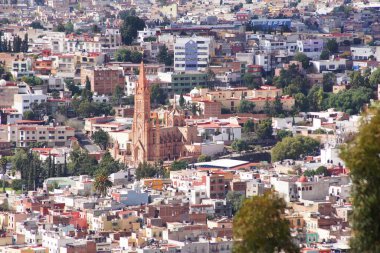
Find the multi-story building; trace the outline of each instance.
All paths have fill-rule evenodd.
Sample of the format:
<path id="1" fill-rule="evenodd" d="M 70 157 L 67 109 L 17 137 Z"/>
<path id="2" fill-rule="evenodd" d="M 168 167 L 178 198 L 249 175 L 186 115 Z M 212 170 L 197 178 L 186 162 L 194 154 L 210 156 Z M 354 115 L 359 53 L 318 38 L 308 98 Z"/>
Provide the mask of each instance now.
<path id="1" fill-rule="evenodd" d="M 86 68 L 82 69 L 81 74 L 81 84 L 84 86 L 86 83 L 87 76 L 90 81 L 91 85 L 91 91 L 100 94 L 112 94 L 117 86 L 124 88 L 125 83 L 124 78 L 123 70 L 120 68 L 96 67 L 94 68 Z"/>
<path id="2" fill-rule="evenodd" d="M 314 59 L 318 59 L 323 49 L 324 44 L 322 39 L 308 39 L 306 40 L 297 40 L 297 47 L 299 52 L 303 53 L 307 56 Z"/>
<path id="3" fill-rule="evenodd" d="M 193 88 L 205 86 L 207 83 L 207 73 L 195 72 L 158 72 L 158 78 L 162 81 L 168 85 L 161 85 L 161 87 L 167 90 L 169 94 L 173 95 L 175 94 L 186 93 L 190 92 Z"/>
<path id="4" fill-rule="evenodd" d="M 347 69 L 347 59 L 341 58 L 336 58 L 338 59 L 324 60 L 311 61 L 311 63 L 313 67 L 316 72 L 321 73 L 326 71 L 341 72 Z"/>
<path id="5" fill-rule="evenodd" d="M 47 95 L 43 94 L 41 90 L 37 90 L 39 91 L 33 91 L 29 93 L 25 94 L 15 94 L 14 97 L 14 103 L 13 107 L 19 111 L 17 112 L 23 113 L 26 111 L 31 110 L 31 107 L 33 103 L 38 104 L 40 104 L 47 101 Z"/>
<path id="6" fill-rule="evenodd" d="M 209 59 L 214 53 L 213 39 L 210 37 L 203 37 L 196 36 L 192 37 L 177 37 L 175 44 L 174 55 L 174 71 L 205 71 L 209 64 Z"/>
<path id="7" fill-rule="evenodd" d="M 70 142 L 70 138 L 75 135 L 75 129 L 70 127 L 64 126 L 56 126 L 54 127 L 41 125 L 30 124 L 26 125 L 0 125 L 0 141 L 6 141 L 15 142 L 17 147 L 28 147 L 30 143 L 40 142 L 45 143 L 50 147 L 57 146 L 67 146 Z"/>

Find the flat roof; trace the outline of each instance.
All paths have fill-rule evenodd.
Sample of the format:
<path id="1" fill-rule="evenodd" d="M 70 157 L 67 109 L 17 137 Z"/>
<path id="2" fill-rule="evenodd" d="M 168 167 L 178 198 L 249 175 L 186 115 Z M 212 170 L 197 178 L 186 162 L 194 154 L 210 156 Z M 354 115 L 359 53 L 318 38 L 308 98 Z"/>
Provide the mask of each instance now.
<path id="1" fill-rule="evenodd" d="M 227 168 L 231 168 L 247 164 L 250 162 L 246 161 L 229 159 L 220 159 L 218 160 L 211 161 L 209 162 L 205 162 L 195 163 L 194 165 L 198 167 L 212 167 Z"/>

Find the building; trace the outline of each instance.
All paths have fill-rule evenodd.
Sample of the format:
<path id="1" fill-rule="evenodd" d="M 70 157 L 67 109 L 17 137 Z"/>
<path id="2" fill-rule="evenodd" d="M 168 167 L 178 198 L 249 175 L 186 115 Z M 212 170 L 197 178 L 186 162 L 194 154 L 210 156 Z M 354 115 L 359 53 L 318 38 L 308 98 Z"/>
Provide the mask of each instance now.
<path id="1" fill-rule="evenodd" d="M 47 101 L 47 95 L 43 94 L 41 90 L 37 90 L 35 91 L 31 90 L 26 94 L 15 94 L 14 97 L 14 103 L 13 107 L 18 110 L 19 113 L 24 113 L 25 111 L 32 110 L 32 105 L 35 104 L 39 104 L 43 103 Z"/>
<path id="2" fill-rule="evenodd" d="M 176 39 L 174 51 L 174 71 L 205 71 L 209 64 L 210 57 L 213 55 L 214 48 L 213 47 L 213 39 L 210 37 L 203 37 L 196 36 L 192 37 L 179 37 Z"/>
<path id="3" fill-rule="evenodd" d="M 143 63 L 141 63 L 139 75 L 138 85 L 136 89 L 134 113 L 134 118 L 132 128 L 132 155 L 130 158 L 130 164 L 136 166 L 140 163 L 148 161 L 169 160 L 173 160 L 181 158 L 192 157 L 199 155 L 193 153 L 187 147 L 199 139 L 196 126 L 186 126 L 184 120 L 184 114 L 175 107 L 170 111 L 165 111 L 161 121 L 157 112 L 151 112 L 150 103 L 150 89 L 145 75 L 145 71 Z"/>
<path id="4" fill-rule="evenodd" d="M 124 88 L 125 83 L 123 70 L 120 68 L 96 67 L 94 68 L 86 68 L 82 69 L 81 74 L 81 84 L 85 87 L 87 76 L 91 84 L 91 91 L 100 94 L 112 94 L 117 86 Z"/>
<path id="5" fill-rule="evenodd" d="M 70 127 L 64 126 L 55 126 L 33 125 L 27 124 L 29 125 L 0 125 L 0 141 L 15 142 L 17 147 L 28 147 L 30 143 L 34 143 L 39 142 L 46 143 L 48 147 L 59 146 L 68 146 L 70 142 L 71 137 L 74 137 L 75 133 L 75 129 Z"/>
<path id="6" fill-rule="evenodd" d="M 186 93 L 190 92 L 194 88 L 200 86 L 205 86 L 207 83 L 207 73 L 195 72 L 185 71 L 187 72 L 158 72 L 158 78 L 163 82 L 167 83 L 166 87 L 162 85 L 160 86 L 167 90 L 169 94 L 173 95 L 175 94 Z"/>
<path id="7" fill-rule="evenodd" d="M 297 47 L 299 52 L 303 53 L 310 58 L 316 59 L 320 59 L 319 58 L 323 49 L 324 44 L 322 39 L 309 39 L 305 40 L 297 40 Z"/>

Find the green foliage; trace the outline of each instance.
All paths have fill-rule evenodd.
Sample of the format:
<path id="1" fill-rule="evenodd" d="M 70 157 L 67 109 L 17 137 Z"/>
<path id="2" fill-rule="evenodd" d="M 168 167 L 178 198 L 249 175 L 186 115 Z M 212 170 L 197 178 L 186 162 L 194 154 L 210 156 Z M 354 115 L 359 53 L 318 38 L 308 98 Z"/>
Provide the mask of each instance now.
<path id="1" fill-rule="evenodd" d="M 333 85 L 335 84 L 336 78 L 335 74 L 333 73 L 327 73 L 323 75 L 323 91 L 326 92 L 332 92 L 333 90 Z"/>
<path id="2" fill-rule="evenodd" d="M 74 31 L 74 27 L 72 23 L 70 21 L 65 24 L 59 23 L 56 27 L 55 26 L 53 30 L 57 32 L 64 32 L 68 34 L 68 33 L 72 33 Z"/>
<path id="3" fill-rule="evenodd" d="M 339 46 L 336 40 L 334 39 L 329 39 L 326 44 L 326 49 L 332 54 L 338 53 Z"/>
<path id="4" fill-rule="evenodd" d="M 275 145 L 272 149 L 272 161 L 280 161 L 286 159 L 299 159 L 301 156 L 314 155 L 318 153 L 320 143 L 317 141 L 309 137 L 299 136 L 294 137 L 287 137 L 282 140 Z"/>
<path id="5" fill-rule="evenodd" d="M 308 101 L 306 96 L 302 93 L 298 93 L 294 95 L 295 103 L 294 108 L 296 112 L 304 112 L 308 111 Z"/>
<path id="6" fill-rule="evenodd" d="M 316 170 L 307 170 L 304 172 L 304 176 L 308 177 L 312 177 L 316 175 L 322 175 L 326 177 L 329 176 L 331 176 L 331 174 L 328 170 L 327 167 L 323 166 L 318 167 Z"/>
<path id="7" fill-rule="evenodd" d="M 11 185 L 12 186 L 10 186 L 13 190 L 18 191 L 22 190 L 23 185 L 26 185 L 26 181 L 21 179 L 14 179 L 13 181 L 12 179 Z"/>
<path id="8" fill-rule="evenodd" d="M 284 200 L 280 198 L 273 192 L 264 193 L 264 196 L 255 196 L 249 199 L 246 199 L 233 221 L 234 246 L 233 251 L 235 253 L 244 253 L 248 252 L 261 253 L 278 252 L 295 253 L 299 251 L 293 243 L 290 232 L 289 222 L 283 217 L 286 205 Z"/>
<path id="9" fill-rule="evenodd" d="M 78 147 L 74 147 L 72 151 L 70 153 L 70 158 L 68 164 L 69 173 L 72 175 L 94 175 L 97 170 L 98 167 L 98 163 L 96 159 L 90 156 L 88 152 L 85 150 L 83 150 Z"/>
<path id="10" fill-rule="evenodd" d="M 143 30 L 145 26 L 145 21 L 136 16 L 121 16 L 123 23 L 120 30 L 121 35 L 123 43 L 127 45 L 131 45 L 133 41 L 137 36 L 139 30 Z"/>
<path id="11" fill-rule="evenodd" d="M 26 120 L 35 120 L 36 116 L 34 112 L 30 110 L 28 110 L 24 112 L 23 115 L 23 119 Z"/>
<path id="12" fill-rule="evenodd" d="M 347 167 L 350 168 L 350 175 L 353 185 L 351 195 L 351 202 L 353 206 L 353 211 L 351 216 L 353 235 L 350 242 L 351 251 L 355 253 L 364 252 L 380 252 L 380 232 L 379 228 L 380 212 L 380 183 L 380 161 L 379 157 L 380 151 L 380 109 L 374 109 L 372 117 L 364 119 L 358 133 L 354 139 L 345 146 L 344 145 L 340 156 L 344 161 Z M 366 118 L 368 115 L 364 115 Z"/>
<path id="13" fill-rule="evenodd" d="M 370 86 L 374 88 L 375 89 L 376 89 L 378 84 L 380 84 L 380 68 L 378 68 L 370 75 L 369 80 Z"/>
<path id="14" fill-rule="evenodd" d="M 137 180 L 139 180 L 143 178 L 151 178 L 156 176 L 157 174 L 158 176 L 158 170 L 155 166 L 144 161 L 144 162 L 139 164 L 135 172 L 135 176 Z"/>
<path id="15" fill-rule="evenodd" d="M 277 133 L 277 137 L 280 141 L 287 137 L 293 137 L 293 135 L 291 131 L 285 130 L 278 130 Z"/>
<path id="16" fill-rule="evenodd" d="M 351 84 L 350 82 L 352 88 L 367 87 L 369 86 L 368 80 L 362 75 L 360 71 L 353 71 L 350 76 L 351 82 Z"/>
<path id="17" fill-rule="evenodd" d="M 242 205 L 245 199 L 245 196 L 242 194 L 238 192 L 233 191 L 229 191 L 226 196 L 226 199 L 229 204 L 231 204 L 232 210 L 232 214 L 234 215 L 238 212 Z"/>
<path id="18" fill-rule="evenodd" d="M 330 56 L 330 52 L 328 50 L 324 50 L 322 52 L 321 51 L 320 60 L 328 60 Z"/>
<path id="19" fill-rule="evenodd" d="M 159 63 L 163 63 L 167 66 L 172 66 L 174 61 L 174 54 L 168 52 L 168 49 L 166 45 L 162 45 L 164 46 L 160 46 L 159 51 L 157 55 L 157 59 Z"/>
<path id="20" fill-rule="evenodd" d="M 211 157 L 207 155 L 205 155 L 203 154 L 199 156 L 197 160 L 197 162 L 207 162 L 211 161 Z"/>
<path id="21" fill-rule="evenodd" d="M 188 162 L 184 160 L 174 160 L 170 167 L 171 172 L 172 171 L 176 171 L 186 169 L 188 165 Z"/>
<path id="22" fill-rule="evenodd" d="M 99 145 L 103 150 L 105 150 L 109 141 L 109 134 L 101 129 L 94 133 L 93 132 L 92 138 L 95 144 Z"/>
<path id="23" fill-rule="evenodd" d="M 122 103 L 122 98 L 124 94 L 123 88 L 119 86 L 116 86 L 112 97 L 112 104 L 115 105 L 121 105 Z"/>
<path id="24" fill-rule="evenodd" d="M 239 139 L 240 140 L 234 140 L 231 145 L 232 149 L 237 152 L 240 152 L 245 151 L 249 149 L 249 146 L 247 142 L 243 140 Z"/>
<path id="25" fill-rule="evenodd" d="M 100 33 L 101 31 L 101 29 L 98 25 L 94 24 L 93 24 L 91 28 L 92 33 Z"/>
<path id="26" fill-rule="evenodd" d="M 324 97 L 323 88 L 318 86 L 313 86 L 310 90 L 308 95 L 307 98 L 309 105 L 309 110 L 314 111 L 320 111 L 322 110 L 322 106 L 324 101 Z"/>
<path id="27" fill-rule="evenodd" d="M 96 176 L 95 178 L 94 185 L 95 190 L 102 196 L 105 197 L 107 194 L 108 189 L 112 187 L 112 182 L 109 180 L 107 172 L 103 171 L 100 171 Z"/>
<path id="28" fill-rule="evenodd" d="M 369 102 L 373 95 L 372 89 L 361 87 L 357 89 L 352 89 L 341 91 L 336 94 L 331 94 L 326 98 L 324 108 L 334 108 L 338 110 L 343 111 L 349 114 L 358 114 L 362 109 L 363 105 Z"/>
<path id="29" fill-rule="evenodd" d="M 75 85 L 74 82 L 67 79 L 65 80 L 66 88 L 70 91 L 71 91 L 73 96 L 75 95 L 79 95 L 81 92 L 79 85 Z"/>
<path id="30" fill-rule="evenodd" d="M 250 89 L 259 89 L 261 85 L 261 80 L 255 77 L 250 73 L 246 73 L 243 77 L 244 85 L 248 87 Z"/>
<path id="31" fill-rule="evenodd" d="M 246 133 L 254 132 L 255 128 L 255 124 L 254 124 L 253 120 L 250 119 L 248 120 L 244 123 L 243 130 L 243 132 Z"/>
<path id="32" fill-rule="evenodd" d="M 182 92 L 181 92 L 179 100 L 179 105 L 183 108 L 185 104 L 185 100 L 183 95 Z"/>
<path id="33" fill-rule="evenodd" d="M 238 106 L 238 111 L 241 113 L 254 113 L 255 104 L 253 102 L 246 100 L 242 100 L 240 103 L 239 108 Z"/>
<path id="34" fill-rule="evenodd" d="M 288 95 L 293 95 L 297 93 L 300 93 L 307 94 L 309 83 L 307 79 L 300 73 L 296 65 L 292 64 L 289 68 L 288 70 L 283 69 L 280 71 L 280 75 L 275 77 L 273 81 L 276 86 L 276 87 L 284 89 L 284 93 Z"/>
<path id="35" fill-rule="evenodd" d="M 307 69 L 310 65 L 310 60 L 304 53 L 298 52 L 297 52 L 294 57 L 294 60 L 297 61 L 301 62 L 302 63 L 302 67 L 305 69 Z"/>
<path id="36" fill-rule="evenodd" d="M 258 124 L 258 126 L 256 130 L 257 137 L 260 139 L 271 139 L 273 138 L 272 134 L 273 134 L 272 122 L 271 119 L 267 119 L 262 121 Z"/>
<path id="37" fill-rule="evenodd" d="M 160 105 L 165 105 L 167 101 L 167 93 L 157 84 L 155 84 L 151 86 L 151 103 L 157 104 Z"/>
<path id="38" fill-rule="evenodd" d="M 139 63 L 142 61 L 143 57 L 142 53 L 137 51 L 132 51 L 127 49 L 123 49 L 123 48 L 117 50 L 114 55 L 115 60 L 121 62 L 126 62 Z"/>
<path id="39" fill-rule="evenodd" d="M 34 29 L 45 29 L 39 21 L 33 21 L 29 26 L 33 28 Z"/>
<path id="40" fill-rule="evenodd" d="M 25 76 L 21 78 L 22 81 L 32 86 L 37 86 L 42 85 L 43 82 L 41 78 L 34 76 Z"/>

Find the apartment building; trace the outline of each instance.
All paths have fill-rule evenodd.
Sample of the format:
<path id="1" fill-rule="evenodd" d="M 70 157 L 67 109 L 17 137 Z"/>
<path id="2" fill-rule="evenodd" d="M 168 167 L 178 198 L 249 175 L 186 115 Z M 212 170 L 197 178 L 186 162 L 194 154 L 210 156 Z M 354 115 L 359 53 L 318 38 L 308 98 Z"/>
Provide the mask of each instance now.
<path id="1" fill-rule="evenodd" d="M 297 47 L 299 52 L 303 53 L 307 56 L 314 59 L 318 59 L 323 49 L 324 44 L 322 39 L 308 39 L 306 40 L 297 40 Z"/>
<path id="2" fill-rule="evenodd" d="M 195 36 L 191 37 L 177 37 L 176 40 L 174 50 L 174 71 L 205 71 L 209 64 L 209 59 L 214 53 L 213 39 L 210 37 L 206 37 Z"/>
<path id="3" fill-rule="evenodd" d="M 31 124 L 25 125 L 10 125 L 0 125 L 0 141 L 7 141 L 16 143 L 16 147 L 28 147 L 30 143 L 40 142 L 45 143 L 50 147 L 59 146 L 67 146 L 70 142 L 70 138 L 75 135 L 75 129 L 70 127 L 64 126 L 54 126 L 56 127 L 48 126 Z"/>
<path id="4" fill-rule="evenodd" d="M 124 78 L 124 74 L 122 68 L 95 67 L 93 68 L 83 68 L 81 72 L 81 84 L 84 86 L 86 83 L 86 78 L 88 77 L 90 81 L 91 85 L 91 91 L 101 95 L 104 94 L 109 95 L 107 94 L 112 94 L 117 86 L 124 88 L 125 83 Z"/>
<path id="5" fill-rule="evenodd" d="M 205 86 L 207 83 L 207 73 L 196 72 L 190 71 L 192 72 L 158 72 L 158 78 L 162 81 L 168 85 L 161 85 L 161 87 L 166 89 L 170 95 L 190 92 L 194 88 L 200 86 Z"/>
<path id="6" fill-rule="evenodd" d="M 18 112 L 22 114 L 26 111 L 31 110 L 31 107 L 33 103 L 40 104 L 47 101 L 47 95 L 43 94 L 42 90 L 38 90 L 33 92 L 31 91 L 30 93 L 22 94 L 15 94 L 14 97 L 14 102 L 13 107 L 18 110 Z"/>

